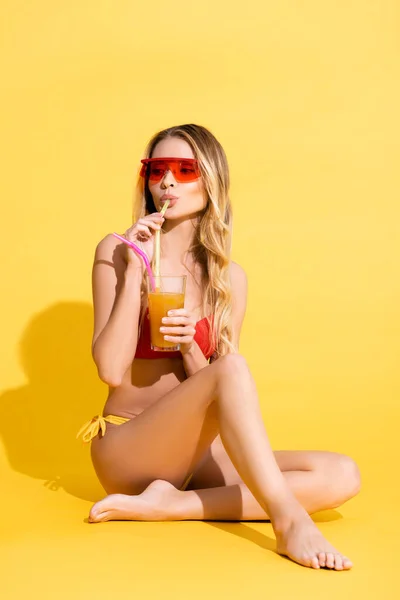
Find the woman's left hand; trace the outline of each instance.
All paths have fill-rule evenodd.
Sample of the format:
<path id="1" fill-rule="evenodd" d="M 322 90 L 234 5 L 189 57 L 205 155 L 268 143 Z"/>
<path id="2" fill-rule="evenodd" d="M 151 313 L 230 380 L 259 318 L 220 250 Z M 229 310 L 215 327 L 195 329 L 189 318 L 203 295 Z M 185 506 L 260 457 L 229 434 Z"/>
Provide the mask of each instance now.
<path id="1" fill-rule="evenodd" d="M 162 319 L 162 324 L 160 331 L 163 335 L 165 340 L 176 344 L 180 344 L 180 352 L 184 354 L 190 351 L 194 343 L 196 321 L 193 315 L 185 309 L 176 309 L 168 311 L 168 316 Z"/>

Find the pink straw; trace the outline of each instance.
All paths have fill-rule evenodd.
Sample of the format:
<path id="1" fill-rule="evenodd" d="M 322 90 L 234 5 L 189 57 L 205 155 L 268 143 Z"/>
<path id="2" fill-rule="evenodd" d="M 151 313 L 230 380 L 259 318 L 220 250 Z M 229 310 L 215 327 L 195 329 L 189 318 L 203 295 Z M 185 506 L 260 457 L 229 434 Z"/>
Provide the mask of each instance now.
<path id="1" fill-rule="evenodd" d="M 150 280 L 152 291 L 155 291 L 156 287 L 154 276 L 147 256 L 141 249 L 132 242 L 114 232 L 113 235 L 121 241 L 129 246 L 139 255 L 143 258 Z"/>

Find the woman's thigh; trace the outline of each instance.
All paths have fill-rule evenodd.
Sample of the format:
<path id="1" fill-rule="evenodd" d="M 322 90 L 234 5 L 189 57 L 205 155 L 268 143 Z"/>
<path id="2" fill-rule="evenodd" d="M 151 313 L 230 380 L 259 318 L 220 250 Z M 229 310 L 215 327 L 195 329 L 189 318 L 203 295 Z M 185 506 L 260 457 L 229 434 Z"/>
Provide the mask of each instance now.
<path id="1" fill-rule="evenodd" d="M 214 401 L 217 369 L 221 360 L 203 369 L 182 383 L 136 417 L 121 425 L 107 427 L 104 437 L 93 439 L 91 451 L 93 464 L 99 479 L 107 493 L 141 493 L 153 479 L 165 479 L 177 487 L 181 486 L 187 476 L 199 462 L 218 433 L 217 405 Z"/>

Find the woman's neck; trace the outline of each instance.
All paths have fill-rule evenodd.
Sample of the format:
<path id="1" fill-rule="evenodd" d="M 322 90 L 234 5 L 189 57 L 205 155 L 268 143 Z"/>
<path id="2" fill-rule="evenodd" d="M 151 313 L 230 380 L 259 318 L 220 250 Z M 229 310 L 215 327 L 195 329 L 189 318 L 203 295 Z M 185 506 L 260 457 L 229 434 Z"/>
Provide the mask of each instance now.
<path id="1" fill-rule="evenodd" d="M 181 220 L 165 221 L 163 227 L 164 232 L 161 236 L 161 254 L 171 266 L 176 266 L 193 264 L 193 260 L 189 254 L 189 250 L 193 242 L 198 222 L 198 216 L 190 219 L 186 218 Z"/>

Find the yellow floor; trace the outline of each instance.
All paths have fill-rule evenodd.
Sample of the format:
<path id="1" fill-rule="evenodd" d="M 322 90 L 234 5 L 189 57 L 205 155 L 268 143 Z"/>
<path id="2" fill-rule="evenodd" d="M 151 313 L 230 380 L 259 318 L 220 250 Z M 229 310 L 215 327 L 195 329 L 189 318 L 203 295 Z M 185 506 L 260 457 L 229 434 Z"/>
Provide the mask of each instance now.
<path id="1" fill-rule="evenodd" d="M 5 600 L 26 599 L 72 600 L 202 598 L 206 600 L 245 599 L 399 600 L 399 464 L 400 214 L 399 210 L 400 60 L 398 0 L 353 0 L 349 2 L 210 1 L 191 3 L 75 0 L 1 1 L 1 105 L 2 155 L 0 241 L 2 292 L 0 362 L 0 597 Z M 184 123 L 197 123 L 210 129 L 225 149 L 230 167 L 233 211 L 233 258 L 247 271 L 250 298 L 240 344 L 257 383 L 272 448 L 329 450 L 350 454 L 361 467 L 362 493 L 339 509 L 313 515 L 324 535 L 355 563 L 351 572 L 306 569 L 276 554 L 270 523 L 86 523 L 90 505 L 104 495 L 92 472 L 87 448 L 74 439 L 82 423 L 101 411 L 106 394 L 91 357 L 93 325 L 91 270 L 96 244 L 108 233 L 126 231 L 131 224 L 134 184 L 147 141 L 157 130 Z"/>
<path id="2" fill-rule="evenodd" d="M 19 411 L 17 399 L 24 407 L 22 390 L 4 394 L 2 401 L 8 435 L 3 435 L 3 452 L 0 446 L 0 471 L 2 490 L 0 513 L 2 590 L 6 599 L 23 598 L 76 599 L 120 597 L 151 598 L 265 598 L 399 599 L 400 595 L 397 572 L 399 555 L 398 484 L 390 479 L 399 475 L 394 463 L 396 440 L 395 419 L 391 418 L 389 408 L 377 418 L 375 434 L 361 417 L 358 422 L 358 436 L 347 450 L 357 461 L 363 474 L 363 489 L 360 495 L 338 509 L 314 514 L 314 520 L 330 541 L 353 560 L 355 567 L 349 572 L 315 571 L 301 567 L 276 554 L 273 532 L 270 523 L 177 522 L 168 523 L 114 522 L 96 525 L 87 523 L 87 515 L 92 502 L 101 497 L 103 493 L 92 472 L 89 459 L 89 447 L 74 441 L 72 433 L 76 424 L 57 408 L 52 416 L 30 414 L 30 420 L 9 418 Z M 339 432 L 340 415 L 333 415 L 329 424 L 323 416 L 327 439 L 332 428 Z M 301 444 L 302 433 L 288 430 L 288 436 L 294 437 L 296 446 Z M 24 448 L 19 443 L 21 434 L 26 435 Z M 279 429 L 271 425 L 272 439 Z M 50 429 L 52 417 L 59 428 Z"/>

